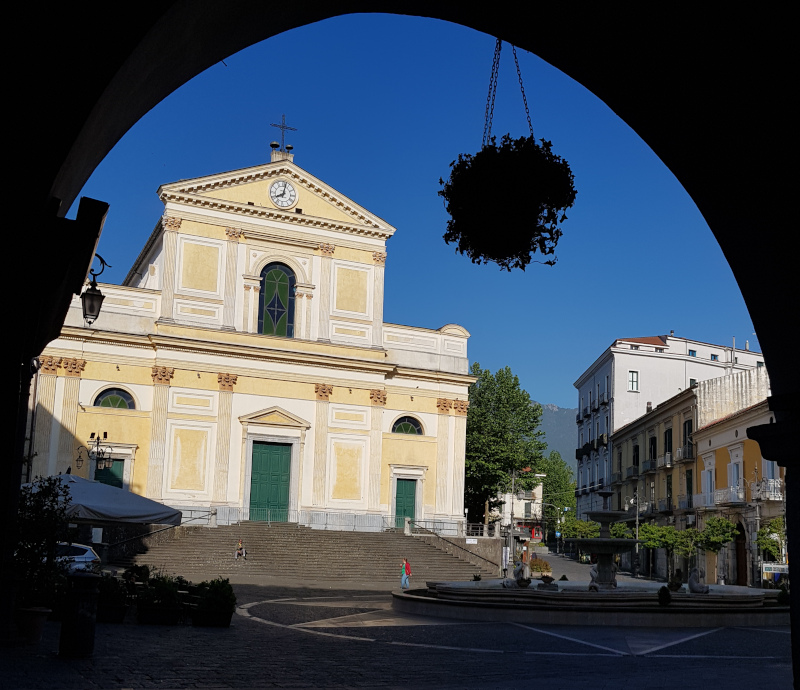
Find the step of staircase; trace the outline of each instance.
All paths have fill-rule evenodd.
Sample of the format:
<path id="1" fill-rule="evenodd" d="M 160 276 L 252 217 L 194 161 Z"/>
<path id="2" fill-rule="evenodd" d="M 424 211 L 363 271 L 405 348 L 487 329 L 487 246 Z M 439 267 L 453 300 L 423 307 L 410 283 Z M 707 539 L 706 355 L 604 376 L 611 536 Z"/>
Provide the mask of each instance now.
<path id="1" fill-rule="evenodd" d="M 407 558 L 412 565 L 415 581 L 420 584 L 428 580 L 472 580 L 476 572 L 485 577 L 496 576 L 490 565 L 478 566 L 447 553 L 424 541 L 397 531 L 379 532 L 345 532 L 318 530 L 289 523 L 245 522 L 216 528 L 188 527 L 177 529 L 171 534 L 172 538 L 130 558 L 115 560 L 110 564 L 118 568 L 146 564 L 153 569 L 191 579 L 196 576 L 218 575 L 224 577 L 240 573 L 245 566 L 249 575 L 300 577 L 308 579 L 392 581 L 399 578 L 402 559 Z M 247 562 L 234 560 L 236 544 L 241 537 L 247 552 Z"/>

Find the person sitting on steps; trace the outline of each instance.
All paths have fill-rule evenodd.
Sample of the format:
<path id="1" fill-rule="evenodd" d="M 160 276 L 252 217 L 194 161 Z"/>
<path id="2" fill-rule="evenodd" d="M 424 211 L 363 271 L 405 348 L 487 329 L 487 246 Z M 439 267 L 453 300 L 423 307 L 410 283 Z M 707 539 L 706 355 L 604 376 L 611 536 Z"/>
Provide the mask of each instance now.
<path id="1" fill-rule="evenodd" d="M 243 544 L 243 540 L 239 538 L 235 554 L 235 561 L 242 557 L 247 560 L 245 547 L 244 549 Z"/>

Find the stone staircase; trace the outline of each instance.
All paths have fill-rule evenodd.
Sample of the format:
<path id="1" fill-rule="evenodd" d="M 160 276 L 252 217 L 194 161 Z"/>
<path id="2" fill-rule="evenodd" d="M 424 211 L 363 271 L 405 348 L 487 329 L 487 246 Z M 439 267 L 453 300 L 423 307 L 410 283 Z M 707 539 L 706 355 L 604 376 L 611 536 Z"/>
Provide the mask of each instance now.
<path id="1" fill-rule="evenodd" d="M 260 575 L 318 580 L 391 582 L 399 579 L 402 558 L 407 557 L 412 566 L 414 584 L 423 585 L 428 580 L 472 580 L 474 574 L 479 573 L 485 578 L 497 576 L 488 563 L 478 566 L 449 554 L 420 539 L 404 535 L 402 531 L 372 532 L 348 532 L 317 530 L 289 523 L 244 522 L 239 524 L 214 528 L 200 527 L 179 527 L 171 533 L 171 539 L 150 547 L 147 551 L 123 560 L 112 560 L 111 565 L 122 568 L 132 564 L 145 564 L 160 571 L 194 580 L 204 577 L 246 575 L 250 578 Z M 241 537 L 247 552 L 247 561 L 234 561 L 235 546 Z"/>

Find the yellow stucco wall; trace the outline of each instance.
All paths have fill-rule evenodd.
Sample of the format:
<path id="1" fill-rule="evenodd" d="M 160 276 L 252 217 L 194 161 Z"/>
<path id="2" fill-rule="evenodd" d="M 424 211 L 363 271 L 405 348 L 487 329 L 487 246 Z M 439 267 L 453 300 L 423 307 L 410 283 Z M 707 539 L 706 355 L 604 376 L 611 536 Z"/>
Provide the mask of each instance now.
<path id="1" fill-rule="evenodd" d="M 220 247 L 187 241 L 181 243 L 182 250 L 181 273 L 180 286 L 184 288 L 216 293 L 218 289 L 218 279 L 220 256 Z"/>
<path id="2" fill-rule="evenodd" d="M 331 495 L 332 499 L 345 500 L 362 500 L 362 472 L 364 445 L 337 441 L 333 444 L 334 462 L 334 483 Z"/>
<path id="3" fill-rule="evenodd" d="M 205 429 L 195 429 L 174 427 L 170 441 L 171 449 L 171 461 L 170 488 L 177 490 L 199 491 L 205 489 L 205 477 L 209 446 L 209 431 Z"/>
<path id="4" fill-rule="evenodd" d="M 348 311 L 363 314 L 367 314 L 367 279 L 369 275 L 366 271 L 339 267 L 336 272 L 335 308 L 339 310 Z"/>
<path id="5" fill-rule="evenodd" d="M 430 505 L 435 504 L 436 468 L 437 443 L 436 438 L 415 436 L 400 434 L 384 433 L 382 444 L 381 495 L 381 503 L 391 505 L 392 499 L 390 495 L 391 471 L 390 465 L 403 465 L 424 466 L 428 468 L 425 475 L 424 502 Z"/>

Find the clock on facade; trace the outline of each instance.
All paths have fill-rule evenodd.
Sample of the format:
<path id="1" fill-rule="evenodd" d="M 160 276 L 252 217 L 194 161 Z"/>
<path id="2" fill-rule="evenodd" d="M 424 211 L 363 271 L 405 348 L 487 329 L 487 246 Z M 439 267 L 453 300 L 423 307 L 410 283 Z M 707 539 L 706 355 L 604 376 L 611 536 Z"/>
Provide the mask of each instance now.
<path id="1" fill-rule="evenodd" d="M 273 203 L 280 208 L 286 208 L 291 206 L 297 201 L 297 192 L 290 182 L 283 180 L 278 180 L 271 185 L 269 193 Z"/>

